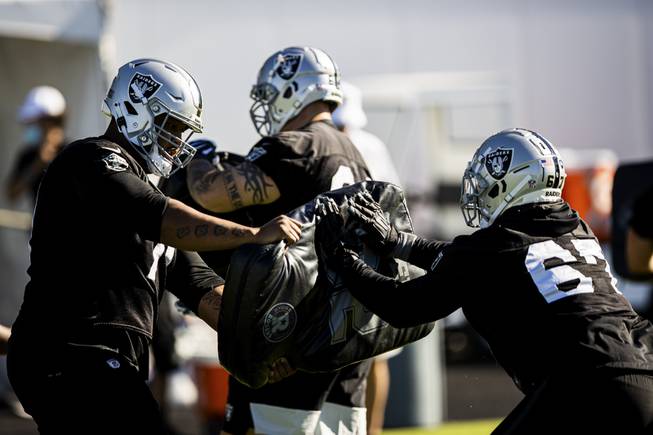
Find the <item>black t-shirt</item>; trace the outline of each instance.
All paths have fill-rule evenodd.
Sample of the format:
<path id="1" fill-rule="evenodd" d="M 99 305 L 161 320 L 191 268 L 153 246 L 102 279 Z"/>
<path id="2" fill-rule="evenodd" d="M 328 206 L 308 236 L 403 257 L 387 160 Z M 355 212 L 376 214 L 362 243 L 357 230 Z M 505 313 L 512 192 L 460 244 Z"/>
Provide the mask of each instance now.
<path id="1" fill-rule="evenodd" d="M 634 312 L 629 302 L 619 291 L 598 242 L 588 226 L 564 203 L 559 205 L 525 206 L 509 210 L 492 226 L 455 239 L 450 243 L 417 239 L 410 252 L 408 261 L 427 270 L 424 276 L 401 284 L 376 273 L 360 261 L 346 257 L 345 278 L 352 293 L 380 317 L 396 326 L 410 326 L 439 319 L 461 307 L 470 323 L 489 344 L 495 357 L 522 390 L 528 392 L 547 377 L 562 372 L 573 373 L 589 368 L 602 367 L 653 370 L 653 326 Z"/>
<path id="2" fill-rule="evenodd" d="M 257 166 L 268 176 L 273 179 L 281 194 L 278 200 L 270 204 L 254 207 L 249 211 L 258 226 L 281 214 L 287 213 L 308 202 L 321 193 L 369 179 L 370 175 L 363 158 L 346 134 L 342 133 L 329 121 L 319 121 L 311 123 L 299 130 L 280 133 L 276 135 L 262 138 L 250 151 L 245 158 Z"/>
<path id="3" fill-rule="evenodd" d="M 38 337 L 45 346 L 59 351 L 67 345 L 98 347 L 118 352 L 146 372 L 143 362 L 154 327 L 163 290 L 168 289 L 182 300 L 199 300 L 198 296 L 223 282 L 195 253 L 183 252 L 159 243 L 161 220 L 167 205 L 167 198 L 150 183 L 143 169 L 127 150 L 104 138 L 90 138 L 72 143 L 51 163 L 43 179 L 36 203 L 31 241 L 31 262 L 28 272 L 30 279 L 25 291 L 24 301 L 13 329 L 18 341 L 23 337 Z"/>

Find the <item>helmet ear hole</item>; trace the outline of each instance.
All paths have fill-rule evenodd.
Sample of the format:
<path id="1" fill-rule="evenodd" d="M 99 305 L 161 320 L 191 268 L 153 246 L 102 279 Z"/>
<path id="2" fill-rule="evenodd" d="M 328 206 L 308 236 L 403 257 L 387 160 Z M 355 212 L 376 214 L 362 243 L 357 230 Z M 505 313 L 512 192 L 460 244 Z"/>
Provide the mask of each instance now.
<path id="1" fill-rule="evenodd" d="M 293 93 L 293 89 L 291 87 L 287 87 L 283 95 L 283 98 L 288 99 L 292 97 Z"/>
<path id="2" fill-rule="evenodd" d="M 497 197 L 499 193 L 499 185 L 497 184 L 496 183 L 488 193 L 488 196 L 493 199 Z"/>

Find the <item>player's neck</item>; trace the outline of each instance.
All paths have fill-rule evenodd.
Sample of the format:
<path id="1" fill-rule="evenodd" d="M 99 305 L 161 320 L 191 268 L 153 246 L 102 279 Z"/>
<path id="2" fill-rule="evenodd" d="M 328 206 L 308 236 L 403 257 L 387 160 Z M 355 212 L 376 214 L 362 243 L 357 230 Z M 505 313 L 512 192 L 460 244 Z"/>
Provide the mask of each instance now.
<path id="1" fill-rule="evenodd" d="M 317 101 L 312 103 L 305 108 L 294 118 L 288 121 L 281 131 L 291 131 L 300 129 L 313 122 L 332 120 L 331 112 L 328 105 L 322 101 Z"/>

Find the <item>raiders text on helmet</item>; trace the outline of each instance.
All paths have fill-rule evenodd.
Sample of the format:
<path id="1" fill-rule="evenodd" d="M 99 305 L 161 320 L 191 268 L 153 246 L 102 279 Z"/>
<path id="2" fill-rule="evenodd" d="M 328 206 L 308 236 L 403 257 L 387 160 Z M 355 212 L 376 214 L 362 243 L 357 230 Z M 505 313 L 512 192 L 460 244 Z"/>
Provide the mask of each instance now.
<path id="1" fill-rule="evenodd" d="M 461 200 L 461 207 L 467 226 L 487 228 L 508 208 L 524 204 L 561 201 L 561 195 L 566 175 L 563 164 L 558 152 L 549 141 L 538 134 L 529 130 L 517 128 L 502 131 L 485 140 L 469 163 L 463 177 Z"/>
<path id="2" fill-rule="evenodd" d="M 302 47 L 290 47 L 276 53 L 266 60 L 259 73 L 257 82 L 253 87 L 250 95 L 254 102 L 250 110 L 250 114 L 256 129 L 262 136 L 277 134 L 288 121 L 296 116 L 309 104 L 316 101 L 327 101 L 338 105 L 342 103 L 342 93 L 340 89 L 340 76 L 338 67 L 328 54 L 318 48 Z"/>
<path id="3" fill-rule="evenodd" d="M 200 91 L 194 79 L 183 68 L 168 62 L 152 59 L 138 59 L 123 65 L 114 79 L 103 104 L 103 112 L 113 118 L 119 129 L 145 161 L 152 173 L 166 177 L 187 164 L 193 157 L 196 150 L 187 143 L 192 132 L 202 132 L 202 101 Z M 186 137 L 181 138 L 167 130 L 174 122 L 187 126 L 190 131 Z"/>

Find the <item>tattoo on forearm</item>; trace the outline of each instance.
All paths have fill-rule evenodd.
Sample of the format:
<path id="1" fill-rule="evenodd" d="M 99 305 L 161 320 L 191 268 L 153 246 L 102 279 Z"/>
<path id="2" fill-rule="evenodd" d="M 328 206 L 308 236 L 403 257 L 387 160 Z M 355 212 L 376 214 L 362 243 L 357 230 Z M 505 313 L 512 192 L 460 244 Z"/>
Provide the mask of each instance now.
<path id="1" fill-rule="evenodd" d="M 222 296 L 213 290 L 204 295 L 201 300 L 211 308 L 211 309 L 218 310 L 220 309 L 221 305 Z"/>
<path id="2" fill-rule="evenodd" d="M 228 229 L 221 226 L 216 225 L 214 228 L 214 232 L 213 230 L 215 236 L 223 236 L 227 233 Z"/>
<path id="3" fill-rule="evenodd" d="M 243 237 L 246 233 L 246 231 L 244 229 L 240 228 L 234 228 L 233 230 L 232 228 L 231 234 L 236 237 Z"/>
<path id="4" fill-rule="evenodd" d="M 238 173 L 245 178 L 244 190 L 252 193 L 252 200 L 254 204 L 263 203 L 268 197 L 267 188 L 272 187 L 272 184 L 267 183 L 265 179 L 265 174 L 256 165 L 249 163 L 242 163 L 237 168 Z"/>
<path id="5" fill-rule="evenodd" d="M 230 168 L 224 171 L 224 184 L 230 200 L 233 206 L 238 209 L 243 207 L 242 199 L 238 191 L 233 173 L 233 169 Z"/>
<path id="6" fill-rule="evenodd" d="M 202 224 L 204 225 L 199 225 L 195 227 L 195 236 L 198 237 L 203 237 L 207 235 L 208 233 L 208 224 Z"/>
<path id="7" fill-rule="evenodd" d="M 191 232 L 190 227 L 185 226 L 187 227 L 181 227 L 177 229 L 176 234 L 177 234 L 177 238 L 180 239 L 187 237 Z"/>

